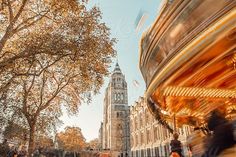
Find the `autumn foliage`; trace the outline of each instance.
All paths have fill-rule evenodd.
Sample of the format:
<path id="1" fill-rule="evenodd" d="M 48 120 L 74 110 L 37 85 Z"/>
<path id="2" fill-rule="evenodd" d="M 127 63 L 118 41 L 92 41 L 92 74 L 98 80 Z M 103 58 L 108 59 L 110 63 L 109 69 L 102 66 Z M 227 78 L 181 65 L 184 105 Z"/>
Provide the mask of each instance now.
<path id="1" fill-rule="evenodd" d="M 98 138 L 97 138 L 95 139 L 94 139 L 88 142 L 88 147 L 94 150 L 98 150 L 100 146 L 100 143 Z"/>
<path id="2" fill-rule="evenodd" d="M 2 122 L 7 122 L 9 118 L 25 128 L 29 129 L 29 152 L 31 153 L 34 148 L 35 142 L 35 134 L 38 130 L 47 131 L 54 127 L 59 122 L 59 118 L 62 114 L 62 106 L 71 114 L 78 114 L 78 108 L 82 102 L 89 102 L 91 99 L 91 95 L 98 92 L 103 82 L 104 77 L 108 75 L 108 68 L 115 53 L 114 47 L 115 39 L 110 38 L 109 28 L 105 24 L 101 22 L 101 13 L 98 7 L 86 9 L 87 1 L 79 0 L 13 0 L 0 0 L 0 98 L 0 118 Z"/>
<path id="3" fill-rule="evenodd" d="M 80 128 L 78 127 L 67 127 L 64 132 L 62 132 L 58 133 L 56 137 L 57 137 L 57 141 L 59 149 L 62 149 L 68 151 L 74 152 L 78 152 L 82 150 L 86 147 L 86 144 L 84 136 L 83 136 Z"/>

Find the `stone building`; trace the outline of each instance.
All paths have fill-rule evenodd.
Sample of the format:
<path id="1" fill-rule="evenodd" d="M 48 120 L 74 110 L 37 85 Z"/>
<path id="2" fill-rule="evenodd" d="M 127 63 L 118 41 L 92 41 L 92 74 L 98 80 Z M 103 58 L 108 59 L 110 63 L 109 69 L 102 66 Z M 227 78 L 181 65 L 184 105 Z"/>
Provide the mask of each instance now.
<path id="1" fill-rule="evenodd" d="M 112 72 L 110 80 L 107 89 L 106 87 L 104 102 L 103 124 L 102 141 L 102 146 L 103 150 L 110 150 L 114 157 L 124 157 L 128 155 L 130 148 L 130 140 L 129 135 L 130 137 L 129 120 L 129 114 L 130 110 L 128 104 L 127 84 L 125 80 L 125 76 L 123 75 L 119 66 L 118 63 L 117 63 L 113 72 Z"/>
<path id="2" fill-rule="evenodd" d="M 103 122 L 101 122 L 99 130 L 99 150 L 102 150 L 102 145 L 103 141 L 102 143 L 103 139 Z"/>
<path id="3" fill-rule="evenodd" d="M 170 151 L 170 142 L 172 139 L 172 134 L 166 129 L 156 121 L 149 111 L 145 101 L 141 96 L 138 101 L 134 103 L 134 104 L 130 109 L 130 120 L 131 136 L 130 134 L 131 142 L 131 156 L 134 157 L 169 157 Z M 183 146 L 183 153 L 187 155 L 186 139 L 189 134 L 190 134 L 191 130 L 192 129 L 188 126 L 183 126 L 177 130 L 180 135 L 179 140 L 182 142 Z M 173 127 L 173 123 L 169 125 Z"/>

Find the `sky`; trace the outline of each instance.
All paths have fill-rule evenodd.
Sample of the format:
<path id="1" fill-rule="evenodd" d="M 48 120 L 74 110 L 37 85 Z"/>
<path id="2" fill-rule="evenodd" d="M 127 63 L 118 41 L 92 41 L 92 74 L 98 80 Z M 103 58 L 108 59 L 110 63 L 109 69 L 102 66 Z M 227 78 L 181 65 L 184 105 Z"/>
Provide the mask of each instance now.
<path id="1" fill-rule="evenodd" d="M 102 20 L 111 30 L 111 37 L 117 39 L 117 43 L 114 48 L 116 49 L 117 53 L 117 58 L 115 58 L 113 63 L 111 66 L 110 70 L 111 72 L 114 68 L 117 59 L 120 66 L 122 72 L 125 76 L 128 86 L 128 105 L 132 105 L 138 98 L 144 94 L 145 90 L 145 84 L 142 77 L 138 64 L 139 58 L 139 42 L 143 31 L 145 31 L 154 21 L 157 15 L 160 6 L 161 0 L 90 0 L 88 7 L 97 6 L 99 7 L 102 13 Z M 95 138 L 98 138 L 99 129 L 103 118 L 103 102 L 105 90 L 109 82 L 109 78 L 105 78 L 105 82 L 99 93 L 93 97 L 91 104 L 82 104 L 79 110 L 78 115 L 68 117 L 66 114 L 60 118 L 64 124 L 58 128 L 61 132 L 66 126 L 73 126 L 80 127 L 85 138 L 89 141 Z M 136 19 L 140 12 L 146 12 L 147 17 L 142 28 L 137 32 L 135 25 Z M 138 86 L 134 84 L 135 79 L 138 83 Z"/>

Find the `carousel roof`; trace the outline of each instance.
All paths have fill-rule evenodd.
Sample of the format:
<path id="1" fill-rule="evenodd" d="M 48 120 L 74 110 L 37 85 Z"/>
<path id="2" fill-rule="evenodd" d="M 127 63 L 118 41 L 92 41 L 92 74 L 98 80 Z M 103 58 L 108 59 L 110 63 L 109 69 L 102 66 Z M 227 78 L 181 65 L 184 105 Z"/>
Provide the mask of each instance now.
<path id="1" fill-rule="evenodd" d="M 207 0 L 202 3 L 198 3 L 198 1 L 184 2 L 176 1 L 163 12 L 149 31 L 142 40 L 140 60 L 140 68 L 147 85 L 146 98 L 150 97 L 156 102 L 157 106 L 168 113 L 166 118 L 174 115 L 181 120 L 186 122 L 194 119 L 204 121 L 209 112 L 217 108 L 219 108 L 229 115 L 236 113 L 236 35 L 236 1 L 225 1 L 216 5 L 214 9 L 204 10 L 204 5 L 213 1 Z M 193 25 L 199 21 L 198 17 L 201 20 L 198 25 Z M 182 9 L 180 13 L 180 8 Z"/>

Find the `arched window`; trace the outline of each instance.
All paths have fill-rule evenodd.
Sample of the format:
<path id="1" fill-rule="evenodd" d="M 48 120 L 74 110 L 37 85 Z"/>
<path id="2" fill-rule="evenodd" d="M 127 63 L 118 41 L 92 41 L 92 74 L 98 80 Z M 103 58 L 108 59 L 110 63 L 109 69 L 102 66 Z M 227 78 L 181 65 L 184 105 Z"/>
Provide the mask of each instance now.
<path id="1" fill-rule="evenodd" d="M 117 99 L 118 101 L 121 100 L 121 96 L 120 93 L 117 93 Z"/>
<path id="2" fill-rule="evenodd" d="M 117 125 L 117 130 L 121 130 L 122 129 L 122 125 L 120 124 Z"/>
<path id="3" fill-rule="evenodd" d="M 113 95 L 113 98 L 116 102 L 117 97 L 115 92 Z"/>
<path id="4" fill-rule="evenodd" d="M 121 118 L 123 118 L 123 112 L 121 112 L 119 113 Z"/>
<path id="5" fill-rule="evenodd" d="M 144 142 L 144 136 L 142 132 L 141 135 L 141 141 L 140 139 L 141 142 L 139 143 L 143 144 Z"/>
<path id="6" fill-rule="evenodd" d="M 154 127 L 154 140 L 158 140 L 158 136 L 157 127 Z"/>
<path id="7" fill-rule="evenodd" d="M 140 142 L 139 136 L 137 134 L 136 136 L 136 146 L 138 146 Z"/>
<path id="8" fill-rule="evenodd" d="M 134 147 L 134 136 L 132 136 L 131 139 L 131 147 Z"/>
<path id="9" fill-rule="evenodd" d="M 120 138 L 122 136 L 123 130 L 122 125 L 120 124 L 117 125 L 117 129 L 116 132 L 117 130 L 117 134 Z"/>
<path id="10" fill-rule="evenodd" d="M 149 125 L 149 112 L 146 110 L 145 112 L 146 116 L 145 120 L 147 125 L 148 123 Z"/>
<path id="11" fill-rule="evenodd" d="M 122 101 L 123 99 L 124 101 L 124 93 L 121 93 L 121 97 L 120 95 Z"/>
<path id="12" fill-rule="evenodd" d="M 150 133 L 148 129 L 146 132 L 146 144 L 148 144 L 150 140 L 149 137 L 150 137 Z"/>

